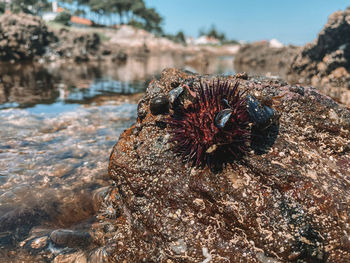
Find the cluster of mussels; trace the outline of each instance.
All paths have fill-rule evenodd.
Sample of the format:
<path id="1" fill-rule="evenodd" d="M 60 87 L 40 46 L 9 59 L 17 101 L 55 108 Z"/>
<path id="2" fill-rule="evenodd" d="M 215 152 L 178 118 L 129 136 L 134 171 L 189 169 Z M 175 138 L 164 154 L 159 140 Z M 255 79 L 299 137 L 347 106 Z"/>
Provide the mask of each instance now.
<path id="1" fill-rule="evenodd" d="M 274 143 L 277 137 L 279 128 L 278 115 L 272 107 L 261 102 L 254 96 L 238 89 L 240 83 L 234 82 L 217 80 L 209 83 L 201 83 L 197 86 L 189 82 L 170 91 L 167 96 L 159 96 L 150 101 L 150 110 L 153 115 L 169 112 L 169 116 L 166 121 L 168 125 L 175 152 L 181 155 L 194 166 L 199 167 L 207 166 L 214 169 L 219 168 L 223 165 L 242 158 L 248 151 L 252 150 L 257 154 L 265 153 Z"/>

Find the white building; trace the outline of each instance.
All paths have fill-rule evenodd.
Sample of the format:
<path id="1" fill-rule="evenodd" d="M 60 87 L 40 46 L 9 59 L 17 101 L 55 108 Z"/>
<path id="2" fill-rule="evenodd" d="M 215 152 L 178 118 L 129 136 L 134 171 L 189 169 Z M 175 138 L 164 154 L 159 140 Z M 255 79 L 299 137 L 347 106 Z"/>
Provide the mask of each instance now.
<path id="1" fill-rule="evenodd" d="M 191 45 L 215 45 L 220 44 L 220 41 L 218 39 L 204 35 L 196 39 L 192 37 L 190 37 L 186 38 L 186 44 Z"/>

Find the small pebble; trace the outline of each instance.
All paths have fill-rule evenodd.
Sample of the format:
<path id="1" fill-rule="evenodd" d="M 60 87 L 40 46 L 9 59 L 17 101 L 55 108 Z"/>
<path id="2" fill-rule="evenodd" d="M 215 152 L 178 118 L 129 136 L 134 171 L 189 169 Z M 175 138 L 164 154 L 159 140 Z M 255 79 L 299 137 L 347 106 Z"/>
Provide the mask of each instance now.
<path id="1" fill-rule="evenodd" d="M 78 231 L 73 230 L 59 229 L 60 230 L 55 230 L 51 233 L 50 238 L 56 245 L 70 247 L 81 247 L 88 246 L 91 242 L 91 237 L 89 233 L 88 232 Z"/>

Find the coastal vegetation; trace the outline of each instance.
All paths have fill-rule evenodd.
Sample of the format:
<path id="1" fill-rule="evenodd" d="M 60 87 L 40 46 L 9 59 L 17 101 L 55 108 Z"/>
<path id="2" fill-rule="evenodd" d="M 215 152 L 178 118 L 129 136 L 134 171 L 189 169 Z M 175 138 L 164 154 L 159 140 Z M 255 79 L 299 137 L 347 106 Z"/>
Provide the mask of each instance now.
<path id="1" fill-rule="evenodd" d="M 98 27 L 110 27 L 115 28 L 121 25 L 129 25 L 139 29 L 143 29 L 156 35 L 167 38 L 177 43 L 186 44 L 186 38 L 185 33 L 181 30 L 173 34 L 168 33 L 163 30 L 163 25 L 164 19 L 155 8 L 148 7 L 143 0 L 61 0 L 56 2 L 60 8 L 58 13 L 54 21 L 65 26 L 69 26 L 71 24 L 70 20 L 72 16 L 77 16 L 91 20 L 93 26 Z M 8 3 L 0 2 L 0 14 L 5 13 L 6 9 L 14 13 L 18 13 L 23 12 L 29 14 L 42 16 L 46 13 L 51 12 L 52 8 L 52 1 L 44 0 L 14 0 Z M 208 30 L 202 29 L 199 32 L 199 36 L 206 36 L 219 40 L 221 44 L 238 44 L 236 40 L 227 39 L 225 33 L 221 32 L 213 25 Z"/>
<path id="2" fill-rule="evenodd" d="M 143 0 L 106 0 L 102 1 L 98 0 L 64 0 L 58 1 L 58 5 L 65 7 L 64 11 L 60 12 L 56 21 L 64 24 L 68 24 L 70 17 L 69 15 L 74 15 L 88 18 L 93 21 L 95 25 L 103 26 L 107 25 L 111 26 L 121 24 L 128 24 L 158 34 L 164 34 L 161 26 L 163 19 L 159 13 L 153 8 L 148 8 Z M 25 1 L 19 0 L 13 0 L 6 6 L 2 2 L 0 6 L 0 13 L 3 13 L 7 7 L 11 12 L 16 13 L 22 12 L 34 15 L 40 15 L 51 10 L 51 3 L 46 0 L 29 0 Z"/>

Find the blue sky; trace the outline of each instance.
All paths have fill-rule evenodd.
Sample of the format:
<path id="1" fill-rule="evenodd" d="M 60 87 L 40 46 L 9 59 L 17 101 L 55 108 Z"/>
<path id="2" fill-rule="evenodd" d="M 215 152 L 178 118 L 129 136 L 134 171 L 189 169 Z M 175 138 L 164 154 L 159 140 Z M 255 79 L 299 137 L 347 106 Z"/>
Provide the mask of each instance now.
<path id="1" fill-rule="evenodd" d="M 276 38 L 285 44 L 303 45 L 314 40 L 319 32 L 327 21 L 329 15 L 338 10 L 345 10 L 350 4 L 350 0 L 290 0 L 211 0 L 145 0 L 147 6 L 156 8 L 160 14 L 164 17 L 164 30 L 168 33 L 175 33 L 182 29 L 186 35 L 197 36 L 200 28 L 208 29 L 214 24 L 218 30 L 224 32 L 228 38 L 247 41 L 252 41 Z"/>

